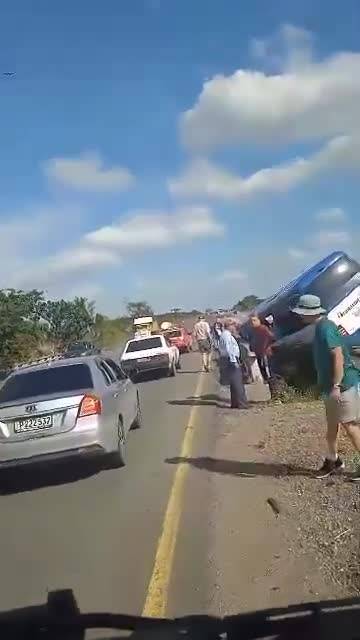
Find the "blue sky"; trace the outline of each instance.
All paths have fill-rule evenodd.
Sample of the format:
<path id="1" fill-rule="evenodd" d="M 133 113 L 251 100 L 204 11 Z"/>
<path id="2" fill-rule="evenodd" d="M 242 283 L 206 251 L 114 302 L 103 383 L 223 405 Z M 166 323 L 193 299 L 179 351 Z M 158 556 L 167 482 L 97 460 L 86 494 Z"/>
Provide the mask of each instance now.
<path id="1" fill-rule="evenodd" d="M 158 310 L 180 305 L 186 308 L 228 306 L 250 291 L 264 296 L 319 257 L 342 247 L 358 258 L 360 141 L 358 107 L 360 95 L 360 6 L 357 0 L 323 2 L 208 0 L 93 0 L 59 3 L 2 0 L 0 27 L 0 72 L 15 71 L 14 77 L 0 76 L 1 143 L 0 148 L 0 286 L 40 287 L 51 296 L 87 295 L 97 301 L 99 309 L 114 316 L 122 311 L 126 300 L 146 299 Z"/>

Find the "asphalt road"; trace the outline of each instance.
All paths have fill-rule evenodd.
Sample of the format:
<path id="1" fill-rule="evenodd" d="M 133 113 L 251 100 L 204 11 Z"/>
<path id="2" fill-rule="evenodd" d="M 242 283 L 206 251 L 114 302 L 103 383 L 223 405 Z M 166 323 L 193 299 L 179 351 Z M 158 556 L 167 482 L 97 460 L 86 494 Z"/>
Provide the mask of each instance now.
<path id="1" fill-rule="evenodd" d="M 50 590 L 72 588 L 82 611 L 99 610 L 142 613 L 167 503 L 177 467 L 167 463 L 166 459 L 178 456 L 193 402 L 187 399 L 194 394 L 199 378 L 199 354 L 190 354 L 183 357 L 183 371 L 174 378 L 152 380 L 140 384 L 143 409 L 144 425 L 141 430 L 131 432 L 127 452 L 127 467 L 119 470 L 102 470 L 88 465 L 69 463 L 64 467 L 23 471 L 0 476 L 0 497 L 1 511 L 0 544 L 1 569 L 0 578 L 0 610 L 42 603 Z M 197 563 L 190 557 L 181 559 L 182 572 L 187 561 L 193 570 Z"/>

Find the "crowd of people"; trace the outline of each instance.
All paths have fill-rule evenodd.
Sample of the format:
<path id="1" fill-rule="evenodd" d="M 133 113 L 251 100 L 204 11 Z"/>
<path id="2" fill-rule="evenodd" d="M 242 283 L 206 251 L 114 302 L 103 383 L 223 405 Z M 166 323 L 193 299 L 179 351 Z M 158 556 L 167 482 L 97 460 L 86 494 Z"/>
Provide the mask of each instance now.
<path id="1" fill-rule="evenodd" d="M 265 382 L 269 381 L 272 375 L 271 365 L 272 347 L 275 338 L 271 329 L 272 323 L 272 316 L 267 317 L 265 324 L 256 316 L 252 316 L 246 326 L 241 326 L 233 319 L 222 320 L 218 318 L 211 328 L 205 317 L 200 316 L 194 327 L 193 334 L 198 346 L 199 351 L 202 355 L 202 365 L 205 372 L 210 372 L 212 356 L 214 354 L 219 370 L 219 380 L 221 385 L 230 386 L 231 408 L 236 409 L 243 409 L 249 407 L 246 395 L 245 384 L 260 378 Z"/>
<path id="2" fill-rule="evenodd" d="M 344 468 L 344 463 L 338 454 L 338 441 L 340 429 L 343 428 L 356 451 L 360 454 L 360 372 L 351 359 L 351 355 L 343 335 L 335 323 L 329 320 L 318 296 L 307 294 L 300 297 L 296 306 L 292 310 L 301 320 L 304 325 L 314 324 L 313 357 L 319 388 L 325 407 L 327 429 L 326 436 L 326 453 L 323 464 L 315 476 L 320 479 L 341 472 Z M 274 375 L 273 368 L 273 345 L 275 341 L 272 315 L 262 320 L 253 314 L 244 325 L 239 326 L 234 319 L 222 320 L 218 319 L 211 328 L 205 317 L 200 316 L 194 328 L 194 336 L 202 355 L 204 371 L 210 371 L 212 352 L 218 363 L 220 384 L 230 386 L 231 409 L 245 409 L 249 407 L 244 384 L 254 381 L 256 364 L 264 382 L 268 382 L 271 390 L 271 381 Z M 351 480 L 360 483 L 360 467 Z"/>

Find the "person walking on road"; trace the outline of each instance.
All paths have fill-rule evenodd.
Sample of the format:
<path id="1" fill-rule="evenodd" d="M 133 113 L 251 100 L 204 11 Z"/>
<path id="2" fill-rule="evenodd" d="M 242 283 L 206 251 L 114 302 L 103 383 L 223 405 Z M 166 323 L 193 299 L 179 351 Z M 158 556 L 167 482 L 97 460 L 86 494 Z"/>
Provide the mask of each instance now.
<path id="1" fill-rule="evenodd" d="M 327 453 L 324 463 L 315 477 L 320 478 L 325 478 L 344 469 L 344 464 L 338 455 L 337 444 L 340 425 L 344 428 L 355 449 L 360 453 L 360 392 L 359 388 L 360 372 L 353 363 L 347 346 L 336 324 L 327 318 L 327 312 L 322 306 L 318 296 L 308 294 L 300 296 L 297 306 L 292 311 L 300 317 L 304 324 L 316 324 L 313 345 L 313 355 L 319 386 L 322 393 L 326 411 L 327 427 Z M 351 480 L 360 483 L 360 468 Z"/>
<path id="2" fill-rule="evenodd" d="M 240 353 L 239 346 L 234 336 L 236 330 L 235 323 L 227 320 L 224 324 L 224 329 L 219 340 L 220 366 L 220 375 L 223 379 L 223 383 L 225 383 L 224 377 L 230 386 L 231 406 L 232 409 L 240 409 L 248 407 L 248 403 L 244 384 L 240 358 Z"/>
<path id="3" fill-rule="evenodd" d="M 250 318 L 251 332 L 251 338 L 250 343 L 252 351 L 255 353 L 261 373 L 265 382 L 267 382 L 271 376 L 271 371 L 270 360 L 272 353 L 271 345 L 274 341 L 274 335 L 268 326 L 262 324 L 258 316 L 253 316 Z"/>
<path id="4" fill-rule="evenodd" d="M 211 338 L 211 332 L 209 324 L 205 319 L 204 316 L 199 316 L 198 321 L 194 326 L 193 333 L 193 337 L 197 342 L 199 351 L 202 355 L 203 371 L 209 372 L 211 364 L 211 351 L 212 347 Z"/>

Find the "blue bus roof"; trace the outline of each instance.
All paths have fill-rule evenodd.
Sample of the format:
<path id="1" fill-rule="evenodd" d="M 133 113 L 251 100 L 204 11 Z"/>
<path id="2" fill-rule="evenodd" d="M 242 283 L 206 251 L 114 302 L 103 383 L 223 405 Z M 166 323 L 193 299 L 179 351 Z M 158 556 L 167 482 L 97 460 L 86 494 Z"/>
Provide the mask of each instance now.
<path id="1" fill-rule="evenodd" d="M 331 266 L 341 258 L 346 257 L 345 252 L 337 251 L 332 253 L 312 266 L 301 273 L 296 279 L 292 281 L 292 286 L 297 285 L 303 287 L 305 287 L 312 282 L 314 278 L 318 273 Z"/>
<path id="2" fill-rule="evenodd" d="M 265 300 L 256 307 L 256 312 L 261 313 L 270 303 L 274 303 L 277 299 L 288 293 L 293 289 L 301 290 L 311 284 L 311 283 L 318 274 L 334 264 L 340 259 L 344 257 L 348 257 L 346 253 L 342 251 L 335 251 L 330 254 L 315 264 L 301 272 L 301 273 L 289 282 L 284 285 L 274 294 Z"/>
<path id="3" fill-rule="evenodd" d="M 295 286 L 299 286 L 304 287 L 311 283 L 316 275 L 320 272 L 327 268 L 331 266 L 341 258 L 346 256 L 345 252 L 337 251 L 332 253 L 315 264 L 308 268 L 303 271 L 297 276 L 289 283 L 282 287 L 280 291 L 283 292 Z"/>

